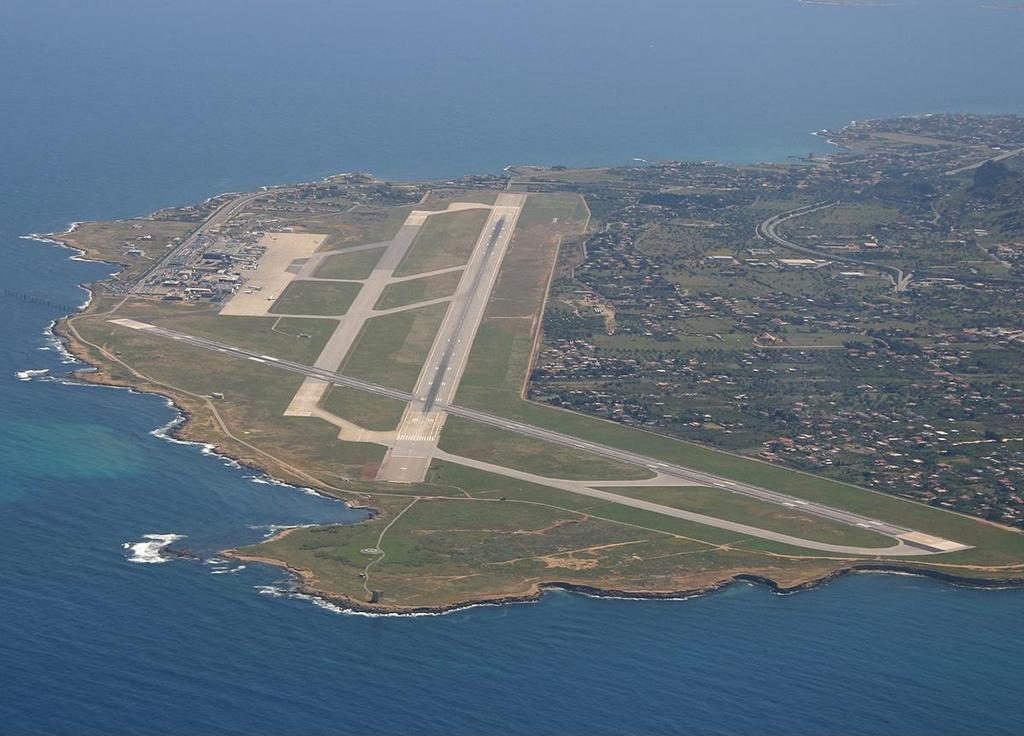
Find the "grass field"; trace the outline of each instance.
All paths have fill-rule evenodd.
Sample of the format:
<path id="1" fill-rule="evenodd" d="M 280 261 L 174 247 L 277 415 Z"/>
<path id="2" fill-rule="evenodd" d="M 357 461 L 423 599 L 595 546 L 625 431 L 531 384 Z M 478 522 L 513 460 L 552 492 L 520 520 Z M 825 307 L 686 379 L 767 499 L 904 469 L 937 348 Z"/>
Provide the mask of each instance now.
<path id="1" fill-rule="evenodd" d="M 341 442 L 337 438 L 337 428 L 319 419 L 282 416 L 302 381 L 302 377 L 237 357 L 170 341 L 164 338 L 112 324 L 102 317 L 76 319 L 76 327 L 84 338 L 105 348 L 148 378 L 202 397 L 218 392 L 224 398 L 213 402 L 220 417 L 234 436 L 293 466 L 301 468 L 312 475 L 336 479 L 338 473 L 351 477 L 372 476 L 385 450 L 377 445 Z M 187 394 L 175 398 L 191 413 L 190 426 L 208 441 L 222 442 L 236 456 L 266 463 L 266 458 L 226 437 L 213 420 L 206 405 Z M 128 375 L 117 363 L 110 366 L 111 377 L 138 383 L 139 379 Z M 123 316 L 141 317 L 127 310 Z"/>
<path id="2" fill-rule="evenodd" d="M 139 274 L 164 255 L 174 240 L 183 237 L 196 228 L 196 223 L 179 221 L 139 219 L 137 220 L 97 221 L 79 223 L 71 232 L 54 234 L 50 237 L 82 250 L 91 258 L 125 264 L 119 278 L 132 278 Z M 140 250 L 142 255 L 128 255 L 128 249 Z"/>
<path id="3" fill-rule="evenodd" d="M 435 210 L 447 208 L 452 202 L 472 202 L 490 205 L 494 204 L 499 192 L 495 190 L 473 190 L 432 188 L 425 202 L 417 205 L 417 209 L 430 209 Z"/>
<path id="4" fill-rule="evenodd" d="M 396 235 L 413 207 L 409 206 L 390 207 L 362 204 L 334 219 L 333 227 L 323 227 L 323 224 L 314 220 L 308 223 L 311 232 L 324 232 L 330 234 L 319 250 L 323 251 L 389 241 Z"/>
<path id="5" fill-rule="evenodd" d="M 255 350 L 275 357 L 311 364 L 320 353 L 337 326 L 337 321 L 332 319 L 275 317 L 219 316 L 216 305 L 132 300 L 120 308 L 117 317 L 130 316 L 138 320 L 245 349 Z"/>
<path id="6" fill-rule="evenodd" d="M 738 522 L 811 540 L 843 545 L 874 547 L 892 547 L 893 539 L 861 528 L 834 522 L 793 509 L 733 493 L 723 489 L 691 486 L 681 487 L 641 487 L 615 486 L 605 489 L 621 495 L 642 499 L 672 507 Z"/>
<path id="7" fill-rule="evenodd" d="M 395 275 L 404 276 L 463 265 L 468 261 L 483 226 L 489 215 L 489 210 L 481 209 L 474 209 L 430 216 L 421 229 L 407 254 L 396 270 Z"/>
<path id="8" fill-rule="evenodd" d="M 589 453 L 547 443 L 517 434 L 456 417 L 448 417 L 441 435 L 440 448 L 448 452 L 548 477 L 573 480 L 638 480 L 654 477 L 647 468 L 614 462 Z"/>
<path id="9" fill-rule="evenodd" d="M 372 318 L 367 321 L 341 370 L 345 375 L 408 391 L 413 389 L 447 308 L 447 303 Z"/>
<path id="10" fill-rule="evenodd" d="M 404 306 L 418 302 L 453 295 L 457 288 L 462 275 L 462 270 L 428 276 L 388 285 L 383 291 L 375 309 L 387 309 Z"/>
<path id="11" fill-rule="evenodd" d="M 583 199 L 578 194 L 564 193 L 551 193 L 542 195 L 535 195 L 528 197 L 526 205 L 520 215 L 517 227 L 525 229 L 537 225 L 567 225 L 571 226 L 575 223 L 581 223 L 585 221 L 587 213 L 586 206 Z"/>
<path id="12" fill-rule="evenodd" d="M 360 280 L 368 278 L 386 249 L 382 247 L 347 253 L 334 254 L 326 257 L 316 271 L 314 275 L 319 278 L 346 279 Z"/>
<path id="13" fill-rule="evenodd" d="M 340 385 L 332 385 L 321 402 L 321 407 L 330 413 L 353 422 L 366 429 L 384 431 L 396 429 L 406 404 L 397 400 L 375 395 Z"/>
<path id="14" fill-rule="evenodd" d="M 786 585 L 825 575 L 840 564 L 835 561 L 791 560 L 756 551 L 726 549 L 710 544 L 535 502 L 445 498 L 404 499 L 379 497 L 381 516 L 363 524 L 297 530 L 280 539 L 242 551 L 261 556 L 288 560 L 290 565 L 308 571 L 318 589 L 341 593 L 356 601 L 366 600 L 364 586 L 381 594 L 380 605 L 407 608 L 422 606 L 436 607 L 466 602 L 534 594 L 542 583 L 562 582 L 614 590 L 681 591 L 712 585 L 741 571 L 753 569 Z M 387 555 L 367 568 L 379 555 L 362 552 L 379 545 Z"/>
<path id="15" fill-rule="evenodd" d="M 833 555 L 752 538 L 739 533 L 596 499 L 567 491 L 530 483 L 442 461 L 435 460 L 431 466 L 427 489 L 438 486 L 466 493 L 477 498 L 504 498 L 553 505 L 563 509 L 580 511 L 605 520 L 636 525 L 666 534 L 679 536 L 713 545 L 747 543 L 756 539 L 760 550 L 777 554 L 794 554 L 806 557 Z M 882 546 L 891 546 L 891 540 L 865 532 L 863 536 L 848 537 L 870 547 L 873 540 Z M 745 517 L 736 521 L 772 530 L 771 521 L 762 524 L 747 508 Z M 613 492 L 642 497 L 643 488 L 612 487 Z M 823 535 L 821 541 L 843 543 L 827 537 L 828 527 L 811 527 L 806 527 Z M 668 504 L 715 516 L 710 505 L 701 510 L 695 503 L 689 508 L 676 504 Z M 658 491 L 682 492 L 689 489 L 659 489 Z M 721 511 L 726 512 L 729 501 L 722 501 Z M 417 489 L 417 493 L 426 493 L 425 489 Z"/>
<path id="16" fill-rule="evenodd" d="M 344 282 L 292 281 L 269 310 L 275 314 L 280 314 L 340 316 L 345 314 L 361 288 L 361 284 Z"/>

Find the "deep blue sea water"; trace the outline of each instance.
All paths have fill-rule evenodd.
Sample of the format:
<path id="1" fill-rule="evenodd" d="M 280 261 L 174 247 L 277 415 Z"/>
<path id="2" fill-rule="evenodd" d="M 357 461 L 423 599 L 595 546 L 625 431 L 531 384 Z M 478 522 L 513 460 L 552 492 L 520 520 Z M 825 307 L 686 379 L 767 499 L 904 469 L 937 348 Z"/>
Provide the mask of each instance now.
<path id="1" fill-rule="evenodd" d="M 110 270 L 17 236 L 62 228 L 71 220 L 134 215 L 226 191 L 362 168 L 393 177 L 444 176 L 526 162 L 601 164 L 648 158 L 780 159 L 824 148 L 808 131 L 870 116 L 945 110 L 1024 112 L 1024 12 L 986 10 L 962 0 L 921 0 L 892 7 L 817 7 L 784 0 L 702 0 L 663 2 L 439 2 L 5 0 L 0 6 L 0 631 L 0 734 L 635 733 L 1020 734 L 1024 683 L 1024 591 L 975 592 L 909 577 L 875 576 L 846 579 L 812 593 L 781 597 L 750 585 L 680 602 L 612 601 L 554 593 L 538 604 L 479 608 L 440 617 L 371 618 L 333 613 L 305 601 L 259 593 L 283 581 L 273 569 L 195 563 L 133 564 L 123 546 L 153 533 L 186 535 L 183 544 L 205 551 L 258 538 L 271 526 L 357 518 L 339 503 L 253 480 L 253 473 L 151 434 L 175 415 L 159 397 L 15 377 L 25 369 L 67 370 L 43 334 L 48 322 L 86 296 L 78 286 Z"/>

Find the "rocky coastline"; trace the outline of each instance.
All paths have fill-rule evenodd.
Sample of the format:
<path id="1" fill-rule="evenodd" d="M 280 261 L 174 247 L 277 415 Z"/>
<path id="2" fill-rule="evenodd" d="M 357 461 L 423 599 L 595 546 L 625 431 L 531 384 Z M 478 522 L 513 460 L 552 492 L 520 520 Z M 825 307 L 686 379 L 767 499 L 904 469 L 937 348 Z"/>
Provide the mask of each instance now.
<path id="1" fill-rule="evenodd" d="M 894 574 L 928 578 L 956 586 L 989 590 L 1024 589 L 1024 577 L 1010 578 L 969 578 L 914 565 L 900 563 L 852 562 L 831 572 L 790 585 L 782 584 L 770 577 L 753 573 L 738 573 L 709 584 L 666 591 L 634 590 L 595 586 L 554 580 L 537 583 L 527 592 L 473 598 L 430 606 L 404 606 L 368 603 L 337 592 L 324 590 L 318 587 L 311 572 L 290 565 L 278 559 L 230 549 L 222 552 L 222 556 L 242 562 L 251 562 L 271 565 L 286 571 L 295 580 L 291 594 L 318 599 L 347 612 L 393 616 L 440 615 L 476 607 L 539 602 L 547 592 L 562 591 L 591 597 L 630 600 L 683 600 L 705 596 L 738 584 L 749 583 L 766 586 L 773 594 L 786 595 L 815 590 L 847 576 L 857 574 Z M 273 538 L 279 539 L 294 530 L 288 529 Z"/>

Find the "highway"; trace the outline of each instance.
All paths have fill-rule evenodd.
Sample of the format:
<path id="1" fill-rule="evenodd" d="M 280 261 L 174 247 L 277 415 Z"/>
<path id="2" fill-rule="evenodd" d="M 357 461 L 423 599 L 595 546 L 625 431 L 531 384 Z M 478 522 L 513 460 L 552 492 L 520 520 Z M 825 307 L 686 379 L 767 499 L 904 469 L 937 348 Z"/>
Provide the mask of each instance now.
<path id="1" fill-rule="evenodd" d="M 786 239 L 777 232 L 778 226 L 787 221 L 808 215 L 838 205 L 838 201 L 832 202 L 820 202 L 775 215 L 765 220 L 757 226 L 756 233 L 759 237 L 791 250 L 818 258 L 822 258 L 823 254 L 815 249 L 798 245 Z M 904 292 L 910 284 L 912 274 L 905 274 L 900 268 L 847 257 L 828 254 L 826 259 L 877 270 L 889 276 L 896 292 Z"/>
<path id="2" fill-rule="evenodd" d="M 611 460 L 643 466 L 656 473 L 695 484 L 712 487 L 790 508 L 841 523 L 871 530 L 901 539 L 901 544 L 909 544 L 917 549 L 912 554 L 952 550 L 963 547 L 947 540 L 934 539 L 934 545 L 925 545 L 904 539 L 906 535 L 925 536 L 909 528 L 885 522 L 841 509 L 801 499 L 778 492 L 667 462 L 637 453 L 619 449 L 526 423 L 505 418 L 479 410 L 448 403 L 437 405 L 450 414 L 544 441 L 586 452 Z M 112 323 L 146 332 L 187 344 L 248 359 L 309 377 L 406 402 L 418 400 L 412 393 L 390 388 L 330 371 L 286 360 L 129 319 L 113 319 Z M 904 550 L 901 554 L 911 554 Z"/>

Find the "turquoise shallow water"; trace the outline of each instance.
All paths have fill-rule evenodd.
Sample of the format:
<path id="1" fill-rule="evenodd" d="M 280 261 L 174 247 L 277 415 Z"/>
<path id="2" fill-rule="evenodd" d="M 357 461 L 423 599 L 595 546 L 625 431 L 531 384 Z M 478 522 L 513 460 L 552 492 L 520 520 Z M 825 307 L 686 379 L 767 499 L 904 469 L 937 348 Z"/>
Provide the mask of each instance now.
<path id="1" fill-rule="evenodd" d="M 806 132 L 859 117 L 938 110 L 1024 110 L 1022 14 L 984 11 L 972 3 L 941 0 L 884 8 L 823 8 L 776 0 L 650 2 L 627 10 L 619 3 L 500 4 L 186 1 L 93 3 L 8 0 L 0 9 L 0 439 L 0 734 L 675 733 L 1013 734 L 1021 732 L 1024 591 L 979 592 L 907 577 L 875 576 L 846 579 L 812 593 L 781 597 L 745 584 L 698 600 L 670 602 L 610 601 L 554 593 L 540 604 L 479 608 L 440 617 L 400 619 L 342 615 L 272 593 L 284 582 L 274 569 L 192 563 L 133 564 L 123 544 L 142 543 L 146 534 L 176 534 L 201 552 L 258 538 L 274 525 L 350 520 L 357 515 L 335 502 L 257 481 L 253 473 L 151 434 L 175 416 L 160 398 L 15 376 L 26 369 L 67 370 L 42 333 L 51 319 L 86 296 L 75 284 L 102 276 L 109 266 L 70 261 L 68 252 L 17 239 L 23 233 L 61 228 L 74 219 L 125 216 L 234 189 L 361 168 L 407 178 L 497 169 L 510 162 L 613 163 L 640 157 L 779 159 L 822 146 Z"/>

